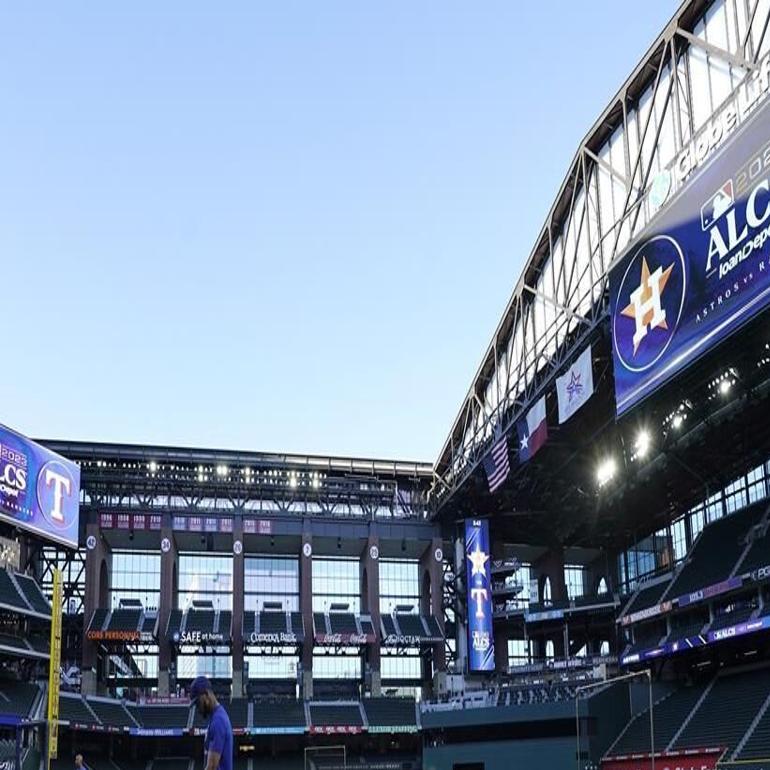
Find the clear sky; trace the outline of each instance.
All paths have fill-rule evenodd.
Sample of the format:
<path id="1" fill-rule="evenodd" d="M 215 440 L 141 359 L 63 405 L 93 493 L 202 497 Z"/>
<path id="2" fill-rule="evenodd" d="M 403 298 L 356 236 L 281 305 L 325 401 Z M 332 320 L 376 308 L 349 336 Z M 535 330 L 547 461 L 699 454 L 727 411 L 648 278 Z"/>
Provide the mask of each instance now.
<path id="1" fill-rule="evenodd" d="M 20 3 L 5 7 L 0 32 L 0 263 L 2 279 L 3 355 L 0 422 L 39 437 L 435 460 L 580 140 L 677 8 L 672 0 L 495 1 L 347 0 L 202 3 L 134 0 L 127 3 Z"/>

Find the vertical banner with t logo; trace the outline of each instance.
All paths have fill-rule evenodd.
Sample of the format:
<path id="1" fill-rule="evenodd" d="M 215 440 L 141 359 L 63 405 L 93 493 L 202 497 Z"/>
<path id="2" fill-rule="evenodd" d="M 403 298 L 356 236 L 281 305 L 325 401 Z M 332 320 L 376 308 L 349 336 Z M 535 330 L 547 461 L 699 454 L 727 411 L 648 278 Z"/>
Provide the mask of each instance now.
<path id="1" fill-rule="evenodd" d="M 469 671 L 473 672 L 494 671 L 494 654 L 492 600 L 489 547 L 489 529 L 487 520 L 467 519 L 465 523 L 465 541 L 468 620 L 468 647 Z"/>

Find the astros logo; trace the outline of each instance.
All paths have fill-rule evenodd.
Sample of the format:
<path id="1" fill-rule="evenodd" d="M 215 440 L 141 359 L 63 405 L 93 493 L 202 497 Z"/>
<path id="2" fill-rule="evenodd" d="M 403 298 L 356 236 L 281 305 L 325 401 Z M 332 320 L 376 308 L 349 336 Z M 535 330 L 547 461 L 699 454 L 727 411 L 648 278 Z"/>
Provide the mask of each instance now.
<path id="1" fill-rule="evenodd" d="M 650 239 L 640 246 L 630 261 L 623 276 L 616 302 L 613 324 L 613 339 L 617 355 L 628 370 L 639 372 L 648 369 L 658 361 L 670 344 L 680 319 L 684 303 L 686 285 L 685 262 L 681 249 L 674 239 L 664 234 Z"/>

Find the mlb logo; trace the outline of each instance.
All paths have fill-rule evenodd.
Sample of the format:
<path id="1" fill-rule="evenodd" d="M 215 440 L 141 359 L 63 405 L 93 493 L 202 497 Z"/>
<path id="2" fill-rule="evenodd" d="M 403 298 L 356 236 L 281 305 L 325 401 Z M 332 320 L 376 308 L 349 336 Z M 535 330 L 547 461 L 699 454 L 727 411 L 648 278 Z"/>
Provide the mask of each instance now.
<path id="1" fill-rule="evenodd" d="M 701 221 L 703 231 L 707 230 L 713 225 L 715 221 L 734 205 L 733 182 L 729 179 L 701 208 Z"/>

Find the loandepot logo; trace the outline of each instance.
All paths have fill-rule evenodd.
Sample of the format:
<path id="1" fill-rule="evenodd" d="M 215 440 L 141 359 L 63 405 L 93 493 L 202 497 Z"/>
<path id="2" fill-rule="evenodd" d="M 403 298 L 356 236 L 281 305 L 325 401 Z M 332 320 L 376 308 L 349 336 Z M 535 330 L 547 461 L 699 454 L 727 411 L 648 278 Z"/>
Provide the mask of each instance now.
<path id="1" fill-rule="evenodd" d="M 686 285 L 685 260 L 679 244 L 670 236 L 659 235 L 642 244 L 630 261 L 623 276 L 618 296 L 613 323 L 613 335 L 616 352 L 623 365 L 631 371 L 639 372 L 647 370 L 657 362 L 668 347 L 678 326 L 684 305 Z"/>
<path id="2" fill-rule="evenodd" d="M 770 235 L 770 174 L 761 179 L 755 182 L 747 195 L 735 196 L 733 179 L 728 179 L 701 208 L 701 227 L 709 236 L 709 245 L 706 260 L 706 277 L 718 273 L 720 281 L 755 252 L 762 252 Z M 763 157 L 757 156 L 749 165 L 749 175 L 752 169 L 761 168 Z M 743 181 L 748 174 L 741 171 L 735 178 Z"/>

